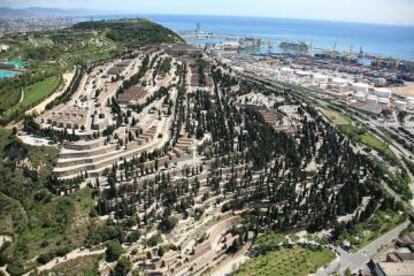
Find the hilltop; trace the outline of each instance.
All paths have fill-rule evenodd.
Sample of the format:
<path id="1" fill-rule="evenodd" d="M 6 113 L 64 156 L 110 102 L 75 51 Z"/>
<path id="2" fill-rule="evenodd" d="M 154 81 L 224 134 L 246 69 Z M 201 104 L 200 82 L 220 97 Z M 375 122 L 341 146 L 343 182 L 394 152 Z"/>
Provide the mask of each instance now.
<path id="1" fill-rule="evenodd" d="M 183 43 L 182 39 L 172 31 L 159 25 L 143 19 L 124 19 L 115 21 L 83 22 L 70 27 L 59 30 L 16 34 L 11 34 L 0 39 L 0 44 L 10 45 L 10 50 L 0 54 L 0 62 L 18 59 L 26 61 L 27 65 L 23 73 L 12 79 L 0 79 L 0 125 L 4 126 L 13 121 L 18 121 L 26 111 L 48 97 L 62 85 L 62 73 L 72 71 L 75 65 L 85 66 L 114 58 L 126 52 L 130 52 L 142 46 L 164 43 Z"/>

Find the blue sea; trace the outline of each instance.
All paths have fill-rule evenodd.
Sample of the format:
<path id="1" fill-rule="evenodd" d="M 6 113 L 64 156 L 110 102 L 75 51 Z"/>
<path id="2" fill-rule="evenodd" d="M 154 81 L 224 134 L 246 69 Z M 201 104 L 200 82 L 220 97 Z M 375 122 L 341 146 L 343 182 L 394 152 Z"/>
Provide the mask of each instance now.
<path id="1" fill-rule="evenodd" d="M 337 50 L 348 52 L 352 45 L 353 53 L 358 53 L 362 46 L 364 53 L 385 57 L 394 57 L 412 61 L 414 60 L 414 26 L 379 25 L 371 24 L 338 22 L 307 20 L 274 18 L 252 17 L 217 16 L 175 15 L 140 15 L 131 14 L 127 15 L 97 16 L 93 20 L 114 19 L 122 17 L 139 17 L 149 19 L 173 30 L 177 32 L 195 30 L 198 22 L 202 31 L 210 32 L 241 37 L 246 36 L 260 38 L 263 40 L 272 42 L 273 46 L 277 46 L 281 41 L 302 41 L 312 44 L 313 49 L 318 48 L 327 50 L 332 49 L 335 43 Z M 277 47 L 273 48 L 277 53 Z"/>
<path id="2" fill-rule="evenodd" d="M 213 16 L 161 15 L 145 15 L 144 17 L 177 31 L 190 30 L 194 30 L 199 22 L 201 30 L 209 32 L 240 36 L 250 36 L 260 38 L 264 40 L 271 41 L 277 45 L 282 41 L 286 40 L 293 41 L 303 41 L 312 44 L 313 48 L 332 49 L 335 42 L 339 51 L 349 51 L 351 44 L 354 52 L 359 52 L 361 46 L 365 53 L 387 57 L 396 57 L 408 60 L 414 60 L 414 26 L 375 25 L 371 24 L 351 23 L 319 21 L 288 19 L 245 17 Z"/>

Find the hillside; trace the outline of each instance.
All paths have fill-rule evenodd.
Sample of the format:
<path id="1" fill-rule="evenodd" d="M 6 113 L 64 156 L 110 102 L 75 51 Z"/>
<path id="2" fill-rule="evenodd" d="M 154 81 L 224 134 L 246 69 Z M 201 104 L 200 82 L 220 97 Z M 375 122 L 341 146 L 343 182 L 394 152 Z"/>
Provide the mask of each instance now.
<path id="1" fill-rule="evenodd" d="M 0 125 L 4 126 L 22 117 L 23 113 L 53 93 L 61 85 L 60 81 L 55 85 L 48 86 L 46 90 L 31 89 L 35 87 L 44 87 L 38 84 L 52 78 L 59 78 L 63 72 L 71 71 L 76 64 L 86 65 L 109 59 L 142 46 L 163 43 L 183 43 L 182 39 L 170 30 L 146 20 L 135 19 L 127 20 L 92 22 L 84 22 L 65 29 L 60 30 L 9 35 L 0 39 L 0 44 L 10 45 L 11 50 L 0 54 L 0 61 L 22 60 L 27 63 L 27 71 L 13 79 L 0 79 Z M 29 95 L 33 92 L 37 95 Z"/>

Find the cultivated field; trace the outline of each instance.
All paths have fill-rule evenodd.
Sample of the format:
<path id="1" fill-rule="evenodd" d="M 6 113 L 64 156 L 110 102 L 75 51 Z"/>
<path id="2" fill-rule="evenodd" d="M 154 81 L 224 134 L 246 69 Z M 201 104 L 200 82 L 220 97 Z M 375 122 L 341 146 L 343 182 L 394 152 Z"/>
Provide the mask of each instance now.
<path id="1" fill-rule="evenodd" d="M 336 255 L 327 249 L 315 250 L 299 247 L 295 247 L 290 249 L 286 248 L 282 248 L 279 250 L 268 253 L 250 260 L 241 267 L 239 271 L 234 274 L 238 276 L 263 275 L 277 275 L 294 276 L 307 275 L 310 273 L 314 272 L 320 267 L 330 262 Z"/>

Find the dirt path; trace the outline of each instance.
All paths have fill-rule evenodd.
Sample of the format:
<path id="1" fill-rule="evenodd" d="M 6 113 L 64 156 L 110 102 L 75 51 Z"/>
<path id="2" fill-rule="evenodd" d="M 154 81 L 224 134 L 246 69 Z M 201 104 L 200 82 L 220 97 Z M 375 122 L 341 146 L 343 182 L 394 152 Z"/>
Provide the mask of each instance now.
<path id="1" fill-rule="evenodd" d="M 22 89 L 21 92 L 21 96 L 19 102 L 19 103 L 23 102 L 25 94 L 24 89 Z"/>

